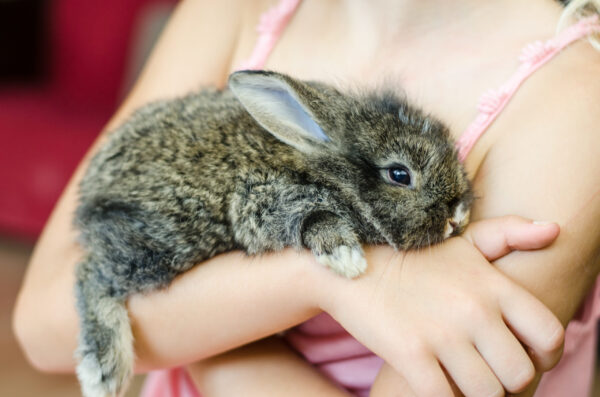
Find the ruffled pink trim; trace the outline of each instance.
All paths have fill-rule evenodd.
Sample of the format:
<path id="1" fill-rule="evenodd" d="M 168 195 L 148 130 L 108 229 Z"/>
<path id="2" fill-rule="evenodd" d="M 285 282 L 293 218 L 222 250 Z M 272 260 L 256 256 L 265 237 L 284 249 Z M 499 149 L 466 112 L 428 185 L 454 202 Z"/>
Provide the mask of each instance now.
<path id="1" fill-rule="evenodd" d="M 153 371 L 148 374 L 139 397 L 201 397 L 194 384 L 184 368 L 179 367 L 169 369 Z"/>
<path id="2" fill-rule="evenodd" d="M 262 69 L 289 20 L 293 15 L 301 0 L 281 0 L 278 4 L 261 15 L 257 30 L 259 34 L 256 44 L 250 57 L 239 65 L 238 70 L 251 70 Z"/>
<path id="3" fill-rule="evenodd" d="M 559 52 L 573 42 L 592 33 L 600 33 L 600 25 L 597 14 L 583 19 L 576 24 L 566 29 L 555 37 L 545 42 L 537 41 L 526 46 L 519 57 L 520 66 L 510 79 L 496 90 L 491 90 L 483 94 L 478 105 L 479 112 L 474 121 L 470 124 L 457 141 L 456 146 L 458 150 L 460 160 L 464 161 L 472 148 L 489 126 L 497 117 L 523 82 L 532 74 L 551 59 Z"/>

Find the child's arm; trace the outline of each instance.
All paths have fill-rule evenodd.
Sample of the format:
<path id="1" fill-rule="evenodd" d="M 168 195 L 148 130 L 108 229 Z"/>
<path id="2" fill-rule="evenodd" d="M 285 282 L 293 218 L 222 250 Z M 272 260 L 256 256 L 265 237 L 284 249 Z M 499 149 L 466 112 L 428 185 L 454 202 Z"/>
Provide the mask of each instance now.
<path id="1" fill-rule="evenodd" d="M 561 234 L 553 245 L 537 252 L 514 252 L 496 261 L 495 266 L 509 277 L 525 287 L 549 307 L 565 325 L 570 321 L 598 276 L 600 268 L 600 158 L 598 150 L 600 143 L 599 125 L 600 82 L 597 73 L 600 62 L 600 55 L 586 43 L 581 43 L 577 49 L 561 55 L 560 61 L 548 66 L 539 77 L 531 79 L 516 98 L 511 108 L 489 133 L 501 132 L 488 153 L 475 179 L 475 183 L 483 194 L 475 207 L 474 219 L 488 218 L 506 214 L 525 214 L 530 217 L 557 221 L 561 226 Z M 533 382 L 519 396 L 533 396 L 542 371 L 550 368 L 533 357 L 538 373 Z M 381 382 L 390 385 L 395 383 L 386 376 L 395 376 L 391 370 L 379 377 Z M 486 359 L 505 356 L 508 361 L 512 358 L 499 351 L 494 355 L 487 354 Z M 512 303 L 515 307 L 520 303 L 516 300 Z M 451 374 L 455 380 L 462 377 Z M 456 259 L 447 264 L 452 267 Z"/>
<path id="2" fill-rule="evenodd" d="M 295 353 L 278 337 L 271 337 L 212 358 L 206 359 L 188 366 L 188 371 L 199 391 L 206 397 L 235 396 L 299 396 L 312 395 L 337 397 L 350 395 L 334 385 L 303 359 Z M 556 238 L 558 231 L 556 225 L 537 226 L 524 219 L 510 217 L 503 220 L 482 221 L 471 224 L 463 236 L 476 246 L 489 261 L 495 260 L 514 250 L 532 250 L 544 247 Z M 382 369 L 371 392 L 372 397 L 411 397 L 415 395 L 404 378 L 395 373 L 387 363 Z M 458 388 L 452 383 L 454 393 L 460 395 Z"/>
<path id="3" fill-rule="evenodd" d="M 435 281 L 446 291 L 468 295 L 468 302 L 479 302 L 482 311 L 524 319 L 548 320 L 546 324 L 534 323 L 538 336 L 532 339 L 549 350 L 538 350 L 541 356 L 552 356 L 560 345 L 560 337 L 545 344 L 539 328 L 554 331 L 554 322 L 538 301 L 526 295 L 518 308 L 499 308 L 492 303 L 513 291 L 524 292 L 494 269 L 468 243 L 444 245 L 435 249 L 400 256 L 387 247 L 368 248 L 369 273 L 359 280 L 342 280 L 316 264 L 310 254 L 287 251 L 250 259 L 238 253 L 229 253 L 209 260 L 181 276 L 166 290 L 131 298 L 129 307 L 136 341 L 137 369 L 143 370 L 189 363 L 259 339 L 304 321 L 325 308 L 366 345 L 398 365 L 406 361 L 399 335 L 428 339 L 428 335 L 418 333 L 419 319 L 411 316 L 411 306 L 424 301 L 446 314 L 447 299 L 436 292 L 415 289 L 408 299 L 397 299 L 403 288 L 424 287 Z M 71 225 L 77 198 L 77 184 L 88 163 L 84 160 L 65 191 L 36 247 L 14 313 L 14 327 L 20 341 L 31 361 L 39 368 L 49 371 L 72 371 L 74 364 L 72 353 L 76 345 L 77 317 L 74 309 L 73 280 L 74 268 L 82 253 Z M 253 2 L 230 0 L 220 2 L 189 0 L 180 3 L 135 88 L 109 126 L 119 124 L 130 111 L 148 101 L 183 93 L 200 85 L 224 83 L 237 44 L 237 34 L 247 7 L 260 7 Z M 491 330 L 509 331 L 501 321 L 484 321 L 475 333 L 484 341 Z M 459 258 L 460 262 L 453 267 L 452 278 L 439 279 L 439 274 L 449 267 L 434 261 Z M 469 324 L 455 323 L 451 331 L 460 336 L 470 329 Z M 416 352 L 419 357 L 430 359 L 430 353 Z M 254 27 L 259 15 L 248 17 Z M 472 278 L 462 284 L 466 271 Z M 536 283 L 523 276 L 523 284 Z M 427 274 L 415 272 L 420 269 L 431 270 Z M 402 328 L 406 324 L 415 324 L 412 329 Z M 517 343 L 512 334 L 509 345 Z M 371 318 L 366 325 L 362 318 Z M 415 374 L 408 366 L 406 372 Z"/>
<path id="4" fill-rule="evenodd" d="M 295 397 L 315 396 L 330 397 L 347 397 L 351 395 L 333 384 L 302 358 L 296 354 L 278 337 L 270 337 L 215 357 L 192 364 L 187 367 L 188 372 L 203 397 L 229 397 L 234 396 L 255 397 L 276 396 Z"/>
<path id="5" fill-rule="evenodd" d="M 506 217 L 503 222 L 495 221 L 478 221 L 469 225 L 463 236 L 477 247 L 482 254 L 490 261 L 495 261 L 515 250 L 526 251 L 543 248 L 557 236 L 558 230 L 551 225 L 535 226 L 526 220 L 513 217 Z M 404 377 L 396 372 L 389 364 L 385 363 L 381 369 L 374 383 L 370 393 L 370 397 L 418 397 Z M 444 373 L 452 389 L 453 396 L 463 396 L 463 394 L 445 370 Z M 528 388 L 532 394 L 540 380 L 541 376 L 537 375 Z"/>

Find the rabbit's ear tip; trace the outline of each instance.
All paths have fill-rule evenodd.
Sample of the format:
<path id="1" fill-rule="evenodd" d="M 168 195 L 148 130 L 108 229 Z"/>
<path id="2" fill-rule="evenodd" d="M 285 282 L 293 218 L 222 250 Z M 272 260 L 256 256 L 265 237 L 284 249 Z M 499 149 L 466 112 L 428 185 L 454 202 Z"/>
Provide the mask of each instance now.
<path id="1" fill-rule="evenodd" d="M 249 70 L 241 70 L 232 73 L 228 79 L 228 85 L 234 87 L 237 85 L 247 83 L 253 81 L 255 78 L 255 71 Z"/>
<path id="2" fill-rule="evenodd" d="M 253 81 L 257 79 L 271 78 L 280 76 L 278 73 L 269 71 L 259 70 L 240 70 L 234 72 L 230 74 L 228 80 L 229 84 L 235 84 Z"/>
<path id="3" fill-rule="evenodd" d="M 234 84 L 240 81 L 240 79 L 247 75 L 249 71 L 243 70 L 239 70 L 241 71 L 236 71 L 230 74 L 228 78 L 228 83 L 231 84 L 233 83 Z"/>

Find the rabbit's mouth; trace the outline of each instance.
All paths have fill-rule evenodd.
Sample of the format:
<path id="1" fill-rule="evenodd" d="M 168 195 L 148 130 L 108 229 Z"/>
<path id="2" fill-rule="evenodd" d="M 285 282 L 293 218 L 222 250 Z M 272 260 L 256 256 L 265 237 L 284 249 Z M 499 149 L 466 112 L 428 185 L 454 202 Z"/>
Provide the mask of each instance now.
<path id="1" fill-rule="evenodd" d="M 444 230 L 444 239 L 454 236 L 459 235 L 465 228 L 469 221 L 470 214 L 470 210 L 464 202 L 459 204 L 456 208 L 452 217 L 447 220 Z"/>

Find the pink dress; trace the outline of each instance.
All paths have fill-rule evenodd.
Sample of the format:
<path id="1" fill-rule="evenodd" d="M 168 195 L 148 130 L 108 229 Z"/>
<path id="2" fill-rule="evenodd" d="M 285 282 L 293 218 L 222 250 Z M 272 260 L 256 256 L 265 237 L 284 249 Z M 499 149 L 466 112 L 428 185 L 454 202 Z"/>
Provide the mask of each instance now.
<path id="1" fill-rule="evenodd" d="M 327 314 L 323 313 L 287 332 L 285 336 L 288 343 L 331 380 L 358 396 L 367 396 L 383 361 L 358 342 Z M 544 375 L 536 393 L 537 397 L 588 396 L 591 388 L 596 346 L 596 324 L 600 314 L 600 277 L 577 314 L 567 327 L 564 354 L 559 364 L 551 371 Z M 546 42 L 539 41 L 526 46 L 519 58 L 520 66 L 509 80 L 496 90 L 490 90 L 483 95 L 478 106 L 479 114 L 457 142 L 460 157 L 463 161 L 479 138 L 500 113 L 524 80 L 571 43 L 592 33 L 600 31 L 600 24 L 596 15 L 580 21 Z M 262 15 L 258 28 L 260 34 L 253 53 L 240 69 L 261 69 L 301 0 L 282 0 L 278 5 Z M 142 397 L 201 397 L 183 367 L 150 372 L 142 393 Z"/>

